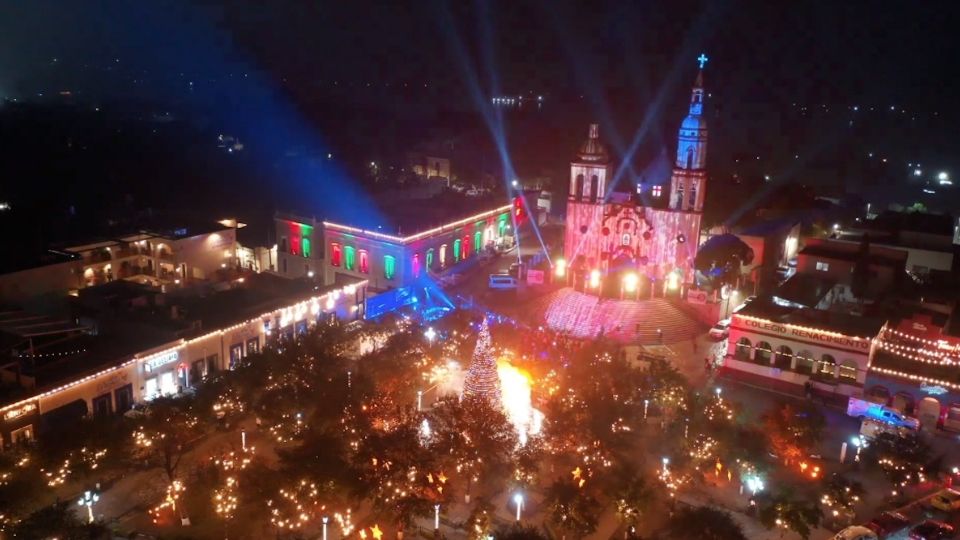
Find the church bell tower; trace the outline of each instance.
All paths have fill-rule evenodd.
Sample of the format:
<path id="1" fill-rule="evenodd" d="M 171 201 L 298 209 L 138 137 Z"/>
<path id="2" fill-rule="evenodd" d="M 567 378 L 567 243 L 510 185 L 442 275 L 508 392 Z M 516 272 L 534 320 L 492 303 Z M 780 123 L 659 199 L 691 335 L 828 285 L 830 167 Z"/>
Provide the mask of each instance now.
<path id="1" fill-rule="evenodd" d="M 680 125 L 676 158 L 671 178 L 671 186 L 669 202 L 669 208 L 673 210 L 698 212 L 702 212 L 707 177 L 706 173 L 707 125 L 703 112 L 704 89 L 703 84 L 703 68 L 708 59 L 702 53 L 698 59 L 700 67 L 692 92 L 688 115 Z"/>

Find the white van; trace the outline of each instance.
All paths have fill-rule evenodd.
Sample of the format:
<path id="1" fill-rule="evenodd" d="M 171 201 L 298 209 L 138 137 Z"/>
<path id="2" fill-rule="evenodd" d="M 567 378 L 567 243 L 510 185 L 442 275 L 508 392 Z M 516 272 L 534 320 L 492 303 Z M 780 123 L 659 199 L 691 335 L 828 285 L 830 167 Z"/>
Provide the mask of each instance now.
<path id="1" fill-rule="evenodd" d="M 842 530 L 833 537 L 833 540 L 878 540 L 877 534 L 870 529 L 862 526 L 851 526 Z"/>
<path id="2" fill-rule="evenodd" d="M 488 287 L 491 289 L 516 289 L 518 285 L 517 279 L 508 274 L 490 274 L 488 282 Z"/>

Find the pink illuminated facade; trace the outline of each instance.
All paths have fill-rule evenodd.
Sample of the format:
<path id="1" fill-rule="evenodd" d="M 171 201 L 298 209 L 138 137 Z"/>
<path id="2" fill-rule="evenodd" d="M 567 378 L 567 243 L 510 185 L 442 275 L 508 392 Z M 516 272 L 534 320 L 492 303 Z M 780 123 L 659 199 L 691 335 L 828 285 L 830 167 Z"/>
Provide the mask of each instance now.
<path id="1" fill-rule="evenodd" d="M 651 285 L 659 283 L 678 285 L 692 280 L 694 259 L 697 249 L 707 176 L 705 166 L 707 138 L 706 123 L 702 116 L 703 94 L 702 71 L 698 76 L 692 92 L 689 114 L 681 124 L 675 164 L 665 208 L 655 207 L 656 200 L 647 205 L 631 196 L 607 191 L 607 182 L 611 177 L 610 160 L 606 149 L 600 141 L 597 124 L 591 125 L 588 138 L 581 146 L 571 166 L 564 249 L 568 278 L 575 288 L 615 294 L 636 291 L 622 290 L 623 284 L 640 276 L 641 288 L 649 293 Z M 663 195 L 661 186 L 655 186 L 650 195 L 655 199 Z"/>

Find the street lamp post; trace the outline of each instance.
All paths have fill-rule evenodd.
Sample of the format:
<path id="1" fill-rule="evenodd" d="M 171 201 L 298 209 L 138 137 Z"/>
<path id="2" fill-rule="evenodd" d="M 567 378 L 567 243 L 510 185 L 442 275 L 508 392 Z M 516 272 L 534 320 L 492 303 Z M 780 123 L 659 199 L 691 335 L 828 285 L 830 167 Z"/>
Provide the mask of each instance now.
<path id="1" fill-rule="evenodd" d="M 668 467 L 669 461 L 670 461 L 668 457 L 663 457 L 662 460 L 663 469 L 663 473 L 666 475 L 668 472 Z"/>
<path id="2" fill-rule="evenodd" d="M 418 389 L 417 394 L 417 410 L 419 413 L 422 409 L 422 401 L 423 391 Z"/>
<path id="3" fill-rule="evenodd" d="M 92 507 L 99 499 L 99 495 L 91 490 L 86 490 L 78 501 L 79 506 L 86 506 L 88 513 L 88 521 L 92 524 L 94 520 L 94 516 L 92 511 Z"/>
<path id="4" fill-rule="evenodd" d="M 434 505 L 435 513 L 434 527 L 435 531 L 439 531 L 440 521 L 440 504 L 436 504 Z"/>
<path id="5" fill-rule="evenodd" d="M 322 519 L 322 540 L 327 540 L 327 526 L 329 518 L 327 516 L 323 516 Z"/>
<path id="6" fill-rule="evenodd" d="M 516 505 L 516 521 L 520 523 L 521 517 L 521 512 L 523 500 L 522 494 L 518 493 L 514 495 L 514 501 Z"/>

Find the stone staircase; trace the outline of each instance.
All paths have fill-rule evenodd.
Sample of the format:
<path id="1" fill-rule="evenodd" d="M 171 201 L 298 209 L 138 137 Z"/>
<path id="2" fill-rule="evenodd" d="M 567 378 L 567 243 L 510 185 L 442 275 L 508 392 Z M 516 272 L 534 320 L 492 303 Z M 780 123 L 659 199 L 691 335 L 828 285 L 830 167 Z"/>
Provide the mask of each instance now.
<path id="1" fill-rule="evenodd" d="M 573 337 L 584 339 L 601 336 L 626 344 L 668 344 L 692 339 L 706 331 L 707 327 L 685 310 L 666 299 L 656 299 L 636 301 L 628 300 L 604 299 L 565 288 L 550 293 L 532 301 L 530 308 L 537 320 L 543 321 L 553 330 L 564 332 Z M 662 336 L 658 333 L 658 329 L 662 331 Z"/>

